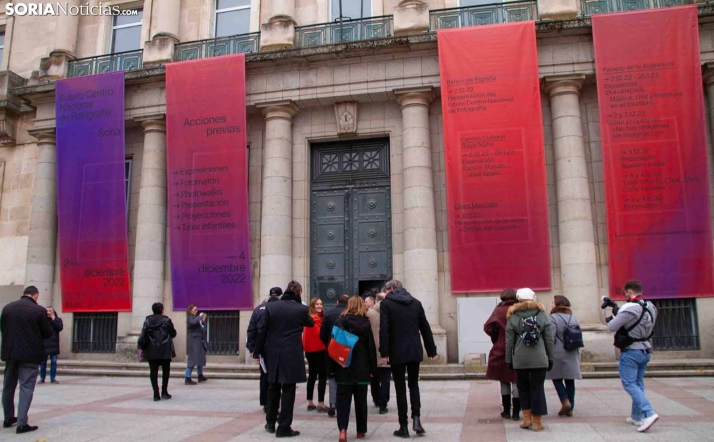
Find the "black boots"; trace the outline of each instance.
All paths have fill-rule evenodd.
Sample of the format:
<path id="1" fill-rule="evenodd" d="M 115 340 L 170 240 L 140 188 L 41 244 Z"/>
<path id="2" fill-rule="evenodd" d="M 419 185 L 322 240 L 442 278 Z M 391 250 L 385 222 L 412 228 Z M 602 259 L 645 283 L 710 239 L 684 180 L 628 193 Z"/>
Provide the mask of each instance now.
<path id="1" fill-rule="evenodd" d="M 191 377 L 186 377 L 185 380 L 185 385 L 196 385 L 197 383 L 190 378 Z"/>
<path id="2" fill-rule="evenodd" d="M 410 436 L 407 425 L 400 425 L 400 426 L 399 430 L 394 431 L 393 434 L 394 436 L 402 438 L 410 438 Z"/>
<path id="3" fill-rule="evenodd" d="M 502 395 L 502 404 L 503 410 L 501 414 L 501 417 L 505 419 L 510 419 L 511 417 L 511 396 L 509 395 Z"/>
<path id="4" fill-rule="evenodd" d="M 417 434 L 418 435 L 422 435 L 426 433 L 421 424 L 420 420 L 420 416 L 414 416 L 412 417 L 413 423 L 413 429 Z"/>
<path id="5" fill-rule="evenodd" d="M 520 414 L 521 408 L 520 399 L 518 398 L 513 398 L 512 403 L 513 407 L 512 416 L 512 420 L 517 421 L 521 420 L 520 419 Z"/>
<path id="6" fill-rule="evenodd" d="M 198 382 L 200 383 L 204 382 L 208 380 L 204 375 L 200 374 L 199 376 L 198 374 Z"/>

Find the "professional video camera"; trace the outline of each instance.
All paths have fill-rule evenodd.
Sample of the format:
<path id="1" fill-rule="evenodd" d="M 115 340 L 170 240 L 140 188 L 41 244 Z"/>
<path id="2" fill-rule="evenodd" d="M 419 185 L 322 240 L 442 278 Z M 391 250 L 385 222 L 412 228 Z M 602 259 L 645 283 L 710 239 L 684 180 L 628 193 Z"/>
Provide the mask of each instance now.
<path id="1" fill-rule="evenodd" d="M 607 317 L 606 318 L 606 322 L 610 322 L 613 318 L 615 316 L 616 316 L 619 310 L 619 305 L 614 301 L 610 298 L 606 296 L 604 296 L 601 298 L 603 302 L 601 306 L 601 310 L 602 309 L 612 308 L 612 315 Z"/>

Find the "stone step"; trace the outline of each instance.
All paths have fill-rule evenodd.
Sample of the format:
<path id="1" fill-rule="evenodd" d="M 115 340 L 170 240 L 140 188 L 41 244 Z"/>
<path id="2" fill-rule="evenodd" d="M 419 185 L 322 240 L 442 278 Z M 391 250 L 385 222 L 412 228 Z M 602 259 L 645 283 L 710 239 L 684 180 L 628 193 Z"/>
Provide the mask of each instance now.
<path id="1" fill-rule="evenodd" d="M 133 363 L 102 361 L 72 360 L 59 359 L 58 364 L 58 375 L 63 376 L 103 376 L 126 377 L 143 377 L 148 376 L 148 363 Z M 650 362 L 647 373 L 647 377 L 689 377 L 710 376 L 714 375 L 714 360 L 674 360 L 664 361 L 660 360 Z M 474 380 L 485 379 L 486 366 L 476 365 L 450 364 L 423 364 L 421 368 L 420 377 L 425 380 Z M 207 377 L 217 379 L 259 379 L 258 364 L 226 364 L 213 363 L 205 367 L 204 373 Z M 606 363 L 582 363 L 582 370 L 583 378 L 594 379 L 619 378 L 618 367 L 616 362 Z M 172 377 L 179 378 L 183 377 L 184 361 L 177 361 L 173 363 Z M 4 372 L 4 364 L 0 364 L 0 372 Z"/>

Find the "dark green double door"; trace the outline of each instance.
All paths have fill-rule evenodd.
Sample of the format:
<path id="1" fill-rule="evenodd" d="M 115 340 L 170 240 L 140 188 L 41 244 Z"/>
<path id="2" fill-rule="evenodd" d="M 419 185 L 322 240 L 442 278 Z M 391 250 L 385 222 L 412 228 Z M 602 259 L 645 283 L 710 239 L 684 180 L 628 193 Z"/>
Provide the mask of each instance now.
<path id="1" fill-rule="evenodd" d="M 391 191 L 389 177 L 389 154 L 387 140 L 369 140 L 344 143 L 333 143 L 314 146 L 312 153 L 311 224 L 311 255 L 310 260 L 312 297 L 320 297 L 325 305 L 335 304 L 341 294 L 360 294 L 373 287 L 379 287 L 392 276 Z"/>

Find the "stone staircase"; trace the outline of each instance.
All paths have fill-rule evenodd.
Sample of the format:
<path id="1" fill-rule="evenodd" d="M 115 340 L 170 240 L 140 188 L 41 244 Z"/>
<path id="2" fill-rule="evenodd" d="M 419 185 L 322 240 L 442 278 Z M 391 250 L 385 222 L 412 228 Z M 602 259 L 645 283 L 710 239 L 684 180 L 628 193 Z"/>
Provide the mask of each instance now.
<path id="1" fill-rule="evenodd" d="M 59 359 L 58 364 L 58 376 L 104 376 L 127 377 L 148 377 L 148 363 L 130 363 L 99 361 Z M 671 359 L 669 360 L 653 360 L 648 367 L 647 377 L 681 377 L 714 376 L 714 359 Z M 485 379 L 486 366 L 480 365 L 446 364 L 436 364 L 424 363 L 421 368 L 421 380 L 472 380 Z M 243 364 L 211 363 L 205 368 L 204 372 L 207 377 L 217 379 L 259 379 L 258 364 Z M 601 362 L 599 363 L 581 363 L 582 373 L 585 379 L 619 378 L 617 362 Z M 184 361 L 177 361 L 173 364 L 172 377 L 179 378 L 183 376 Z M 0 371 L 4 372 L 4 362 L 0 366 Z"/>

